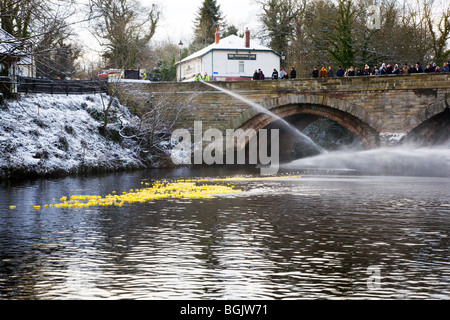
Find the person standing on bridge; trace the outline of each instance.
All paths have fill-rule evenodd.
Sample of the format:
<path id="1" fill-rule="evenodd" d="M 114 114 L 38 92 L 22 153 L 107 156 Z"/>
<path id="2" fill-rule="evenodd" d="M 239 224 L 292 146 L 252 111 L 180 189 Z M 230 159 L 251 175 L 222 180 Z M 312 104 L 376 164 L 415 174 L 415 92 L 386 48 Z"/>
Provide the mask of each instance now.
<path id="1" fill-rule="evenodd" d="M 260 68 L 259 70 L 259 80 L 265 80 L 265 76 L 262 70 Z"/>
<path id="2" fill-rule="evenodd" d="M 314 67 L 314 70 L 312 72 L 312 77 L 314 78 L 318 78 L 319 74 L 317 67 Z"/>
<path id="3" fill-rule="evenodd" d="M 333 78 L 334 76 L 334 72 L 331 66 L 329 66 L 329 68 L 327 72 L 327 77 L 329 78 Z"/>
<path id="4" fill-rule="evenodd" d="M 208 82 L 206 81 L 210 81 L 210 79 L 209 75 L 205 72 L 203 79 L 203 81 Z"/>
<path id="5" fill-rule="evenodd" d="M 291 79 L 295 79 L 296 77 L 296 71 L 294 67 L 291 68 L 290 77 Z"/>
<path id="6" fill-rule="evenodd" d="M 325 67 L 321 67 L 323 68 L 319 71 L 319 78 L 326 78 L 327 76 L 327 71 Z"/>
<path id="7" fill-rule="evenodd" d="M 374 67 L 373 75 L 377 75 L 376 76 L 380 75 L 380 70 L 376 64 Z"/>
<path id="8" fill-rule="evenodd" d="M 253 76 L 253 80 L 259 80 L 259 74 L 257 70 L 255 70 Z"/>
<path id="9" fill-rule="evenodd" d="M 351 66 L 347 71 L 347 77 L 355 76 L 355 69 L 354 71 L 353 66 Z"/>
<path id="10" fill-rule="evenodd" d="M 336 73 L 337 77 L 343 77 L 345 75 L 345 71 L 343 70 L 341 66 L 340 65 Z"/>
<path id="11" fill-rule="evenodd" d="M 402 69 L 402 74 L 409 74 L 409 68 L 407 63 L 405 63 L 404 67 Z"/>
<path id="12" fill-rule="evenodd" d="M 427 64 L 427 66 L 425 68 L 424 72 L 427 73 L 431 73 L 435 71 L 433 70 L 432 69 L 431 64 Z"/>
<path id="13" fill-rule="evenodd" d="M 272 80 L 277 80 L 278 78 L 278 71 L 275 69 L 274 68 L 272 75 Z"/>
<path id="14" fill-rule="evenodd" d="M 397 75 L 401 74 L 400 73 L 400 70 L 397 64 L 395 64 L 393 71 L 392 69 L 392 74 Z"/>
<path id="15" fill-rule="evenodd" d="M 423 69 L 418 61 L 416 64 L 416 72 L 414 73 L 423 73 Z"/>

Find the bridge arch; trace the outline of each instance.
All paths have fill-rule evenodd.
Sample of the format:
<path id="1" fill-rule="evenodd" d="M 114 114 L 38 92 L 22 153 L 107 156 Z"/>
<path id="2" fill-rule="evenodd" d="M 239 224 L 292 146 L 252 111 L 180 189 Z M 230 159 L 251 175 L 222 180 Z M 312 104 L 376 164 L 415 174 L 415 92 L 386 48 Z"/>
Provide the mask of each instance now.
<path id="1" fill-rule="evenodd" d="M 270 111 L 278 117 L 285 119 L 294 117 L 303 116 L 308 118 L 310 123 L 319 117 L 327 118 L 339 124 L 351 132 L 368 148 L 374 148 L 380 146 L 379 134 L 382 128 L 382 121 L 369 114 L 362 108 L 347 101 L 327 96 L 305 95 L 299 95 L 297 96 L 286 96 L 265 101 L 261 105 L 266 109 Z M 259 112 L 252 109 L 248 109 L 235 118 L 230 121 L 230 126 L 234 129 L 243 129 L 244 132 L 249 129 L 260 130 L 279 120 L 265 113 Z"/>
<path id="2" fill-rule="evenodd" d="M 407 134 L 405 140 L 407 142 L 424 145 L 433 145 L 448 141 L 450 138 L 450 107 L 447 99 L 439 102 L 431 104 L 425 108 L 415 113 L 405 121 L 405 126 L 407 129 Z"/>

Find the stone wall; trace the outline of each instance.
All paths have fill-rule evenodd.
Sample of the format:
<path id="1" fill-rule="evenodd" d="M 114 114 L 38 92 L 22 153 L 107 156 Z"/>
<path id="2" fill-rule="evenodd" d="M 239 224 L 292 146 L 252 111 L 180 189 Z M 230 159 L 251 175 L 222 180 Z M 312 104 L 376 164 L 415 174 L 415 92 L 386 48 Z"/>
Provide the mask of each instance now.
<path id="1" fill-rule="evenodd" d="M 373 146 L 379 143 L 383 144 L 384 137 L 405 136 L 430 119 L 442 113 L 449 108 L 450 96 L 450 74 L 414 74 L 402 76 L 353 77 L 343 78 L 307 79 L 230 82 L 213 82 L 217 86 L 236 93 L 245 98 L 253 101 L 282 117 L 295 115 L 310 114 L 328 117 L 352 131 L 361 130 L 361 135 L 376 135 L 366 143 Z M 200 82 L 182 83 L 124 83 L 119 83 L 123 98 L 134 103 L 141 103 L 151 97 L 163 99 L 167 102 L 168 108 L 184 108 L 178 126 L 190 129 L 195 121 L 202 121 L 203 129 L 216 128 L 221 130 L 248 127 L 258 123 L 266 125 L 275 119 L 262 121 L 256 118 L 264 116 L 242 101 Z"/>

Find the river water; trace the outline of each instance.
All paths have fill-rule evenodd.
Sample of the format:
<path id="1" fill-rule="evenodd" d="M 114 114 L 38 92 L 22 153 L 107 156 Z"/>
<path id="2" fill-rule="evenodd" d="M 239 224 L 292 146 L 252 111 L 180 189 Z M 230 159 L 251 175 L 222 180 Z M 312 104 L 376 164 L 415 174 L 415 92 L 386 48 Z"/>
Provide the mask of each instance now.
<path id="1" fill-rule="evenodd" d="M 33 206 L 57 202 L 60 197 L 80 194 L 105 196 L 113 191 L 125 192 L 162 179 L 221 177 L 243 174 L 257 174 L 258 170 L 204 167 L 152 170 L 83 178 L 45 179 L 0 185 L 0 299 L 335 299 L 448 299 L 450 295 L 450 269 L 448 252 L 450 225 L 449 179 L 437 177 L 408 177 L 368 176 L 331 171 L 280 171 L 277 177 L 269 179 L 243 179 L 230 182 L 213 182 L 217 184 L 232 185 L 243 192 L 215 196 L 209 199 L 165 199 L 119 206 L 94 206 L 86 208 L 43 208 L 37 211 Z"/>

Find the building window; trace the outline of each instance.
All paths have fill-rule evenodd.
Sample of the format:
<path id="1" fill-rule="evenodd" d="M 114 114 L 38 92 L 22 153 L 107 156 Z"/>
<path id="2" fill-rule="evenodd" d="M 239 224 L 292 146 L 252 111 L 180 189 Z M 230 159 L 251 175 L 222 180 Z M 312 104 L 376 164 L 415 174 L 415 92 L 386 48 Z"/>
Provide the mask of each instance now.
<path id="1" fill-rule="evenodd" d="M 239 64 L 239 73 L 243 73 L 245 72 L 244 69 L 244 61 L 240 61 Z"/>

